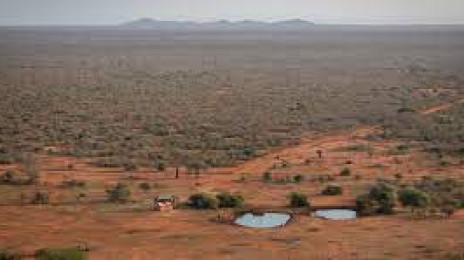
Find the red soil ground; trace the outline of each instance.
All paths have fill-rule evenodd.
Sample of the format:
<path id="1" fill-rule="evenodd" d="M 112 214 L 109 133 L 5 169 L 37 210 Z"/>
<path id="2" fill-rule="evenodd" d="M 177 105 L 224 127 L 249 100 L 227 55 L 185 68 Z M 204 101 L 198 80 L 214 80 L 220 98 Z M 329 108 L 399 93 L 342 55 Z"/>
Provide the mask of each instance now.
<path id="1" fill-rule="evenodd" d="M 155 212 L 150 209 L 150 200 L 155 194 L 164 193 L 178 194 L 182 199 L 195 192 L 202 191 L 214 192 L 223 190 L 242 193 L 250 207 L 281 207 L 286 205 L 286 195 L 291 191 L 301 191 L 310 196 L 313 205 L 319 206 L 336 205 L 353 205 L 355 196 L 363 191 L 378 178 L 393 179 L 395 174 L 402 173 L 405 182 L 429 175 L 464 178 L 464 165 L 457 160 L 445 167 L 410 143 L 411 149 L 402 155 L 392 152 L 399 142 L 395 141 L 368 141 L 367 136 L 382 129 L 369 126 L 318 136 L 307 136 L 302 138 L 301 144 L 272 151 L 265 155 L 230 168 L 209 169 L 197 180 L 183 169 L 179 180 L 174 178 L 174 168 L 163 172 L 155 172 L 149 169 L 141 169 L 131 174 L 118 169 L 95 168 L 90 163 L 90 159 L 81 159 L 40 155 L 38 159 L 42 174 L 40 185 L 20 187 L 0 186 L 0 198 L 12 205 L 0 207 L 0 244 L 28 254 L 41 247 L 60 247 L 73 246 L 83 240 L 91 246 L 90 259 L 443 259 L 449 253 L 464 254 L 464 212 L 458 212 L 450 219 L 436 219 L 414 220 L 406 214 L 383 217 L 371 217 L 339 222 L 317 219 L 309 216 L 299 215 L 287 226 L 278 229 L 256 230 L 212 221 L 218 213 L 214 211 L 177 210 L 170 212 Z M 129 184 L 133 192 L 134 203 L 119 205 L 100 202 L 105 199 L 105 189 L 118 182 Z M 51 192 L 51 205 L 37 206 L 17 204 L 20 194 L 45 189 Z M 321 196 L 320 192 L 326 184 L 311 180 L 322 174 L 329 174 L 347 191 L 341 196 Z M 298 173 L 304 176 L 305 180 L 298 184 L 293 183 L 281 184 L 262 182 L 262 173 L 270 170 L 274 176 L 293 176 Z M 84 180 L 87 187 L 71 189 L 60 188 L 58 184 L 67 179 Z M 148 182 L 156 186 L 152 191 L 144 192 L 137 188 L 140 182 Z M 424 114 L 439 112 L 449 108 L 450 104 L 425 110 Z M 353 171 L 351 176 L 341 177 L 338 172 L 347 166 Z M 75 197 L 81 191 L 88 195 L 78 204 Z M 354 147 L 369 147 L 369 151 L 352 149 Z M 316 150 L 323 150 L 323 158 L 318 158 Z M 288 167 L 281 167 L 283 159 L 288 163 Z M 74 164 L 74 170 L 67 169 L 68 164 Z"/>

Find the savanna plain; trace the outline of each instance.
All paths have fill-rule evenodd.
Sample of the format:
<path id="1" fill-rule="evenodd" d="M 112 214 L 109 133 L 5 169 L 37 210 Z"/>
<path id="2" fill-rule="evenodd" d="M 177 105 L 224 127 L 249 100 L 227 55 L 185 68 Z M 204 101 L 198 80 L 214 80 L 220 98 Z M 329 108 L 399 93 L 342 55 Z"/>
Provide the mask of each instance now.
<path id="1" fill-rule="evenodd" d="M 304 30 L 267 30 L 189 31 L 131 30 L 122 28 L 0 27 L 0 259 L 393 259 L 464 259 L 464 49 L 464 28 L 459 26 L 315 26 Z M 286 225 L 269 229 L 244 227 L 234 223 L 235 218 L 246 212 L 286 212 L 292 217 Z M 313 210 L 341 208 L 357 210 L 357 219 L 333 220 L 315 217 Z M 156 198 L 173 197 L 174 208 L 155 210 Z"/>

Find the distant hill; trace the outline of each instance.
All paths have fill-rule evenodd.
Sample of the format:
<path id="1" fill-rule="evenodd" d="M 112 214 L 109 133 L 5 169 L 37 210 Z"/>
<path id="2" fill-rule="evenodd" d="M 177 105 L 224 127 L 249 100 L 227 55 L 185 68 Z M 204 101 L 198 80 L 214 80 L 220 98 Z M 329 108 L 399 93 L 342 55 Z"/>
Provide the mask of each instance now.
<path id="1" fill-rule="evenodd" d="M 141 29 L 164 29 L 168 30 L 173 29 L 280 29 L 278 28 L 287 29 L 300 29 L 313 26 L 315 23 L 299 19 L 287 20 L 275 22 L 266 22 L 251 20 L 246 20 L 234 22 L 226 20 L 221 20 L 213 22 L 203 22 L 181 21 L 165 21 L 148 18 L 143 18 L 138 20 L 132 21 L 118 25 L 122 28 Z"/>

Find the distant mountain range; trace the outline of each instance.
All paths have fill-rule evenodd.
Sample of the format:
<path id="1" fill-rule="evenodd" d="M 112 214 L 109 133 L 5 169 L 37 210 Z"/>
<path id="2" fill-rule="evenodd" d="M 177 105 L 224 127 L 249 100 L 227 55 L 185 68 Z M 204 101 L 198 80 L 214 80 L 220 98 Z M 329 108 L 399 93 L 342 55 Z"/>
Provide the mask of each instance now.
<path id="1" fill-rule="evenodd" d="M 174 21 L 165 21 L 146 18 L 136 20 L 119 25 L 118 27 L 134 29 L 267 29 L 302 29 L 308 27 L 314 26 L 315 24 L 311 22 L 299 19 L 286 20 L 275 22 L 267 22 L 251 20 L 246 20 L 234 22 L 226 20 L 222 20 L 211 22 Z"/>

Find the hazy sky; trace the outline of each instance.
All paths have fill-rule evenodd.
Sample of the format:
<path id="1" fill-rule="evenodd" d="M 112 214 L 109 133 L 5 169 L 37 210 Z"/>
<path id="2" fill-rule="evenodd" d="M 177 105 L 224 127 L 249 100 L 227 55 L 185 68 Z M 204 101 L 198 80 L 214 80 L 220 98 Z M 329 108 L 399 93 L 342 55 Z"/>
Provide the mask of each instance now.
<path id="1" fill-rule="evenodd" d="M 146 17 L 164 20 L 197 20 L 206 21 L 222 19 L 238 20 L 242 19 L 275 20 L 295 18 L 300 18 L 320 23 L 386 23 L 393 24 L 426 23 L 430 24 L 457 23 L 464 24 L 464 0 L 0 0 L 0 25 L 31 24 L 61 24 L 65 25 L 76 24 L 113 24 L 135 19 Z"/>

